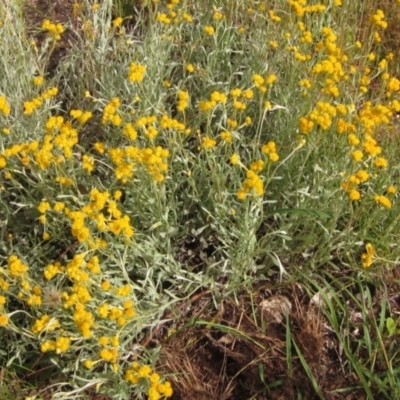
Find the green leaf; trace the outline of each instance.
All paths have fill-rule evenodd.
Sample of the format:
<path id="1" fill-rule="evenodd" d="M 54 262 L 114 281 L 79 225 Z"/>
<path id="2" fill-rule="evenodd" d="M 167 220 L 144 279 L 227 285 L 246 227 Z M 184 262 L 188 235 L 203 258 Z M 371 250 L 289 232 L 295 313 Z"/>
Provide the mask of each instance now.
<path id="1" fill-rule="evenodd" d="M 386 326 L 388 331 L 390 335 L 393 335 L 395 333 L 396 329 L 396 323 L 393 318 L 389 317 L 386 321 Z"/>

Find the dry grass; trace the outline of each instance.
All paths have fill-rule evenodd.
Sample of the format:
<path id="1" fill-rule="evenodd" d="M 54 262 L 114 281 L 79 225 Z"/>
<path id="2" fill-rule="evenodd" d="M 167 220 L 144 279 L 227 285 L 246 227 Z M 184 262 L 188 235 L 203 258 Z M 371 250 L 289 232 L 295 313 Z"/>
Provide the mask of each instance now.
<path id="1" fill-rule="evenodd" d="M 162 356 L 165 372 L 176 375 L 174 383 L 176 399 L 206 400 L 211 399 L 237 400 L 248 399 L 295 399 L 301 393 L 303 398 L 312 399 L 315 395 L 314 390 L 297 356 L 293 353 L 288 360 L 285 322 L 277 323 L 273 318 L 267 319 L 259 307 L 253 314 L 254 305 L 273 296 L 284 294 L 292 302 L 292 310 L 289 317 L 292 338 L 298 344 L 307 363 L 327 399 L 360 399 L 361 392 L 354 390 L 346 397 L 339 393 L 333 393 L 333 390 L 356 385 L 355 377 L 345 373 L 338 343 L 321 312 L 316 306 L 310 304 L 310 298 L 304 294 L 299 285 L 289 285 L 284 290 L 265 293 L 259 292 L 253 300 L 246 294 L 241 295 L 239 304 L 227 300 L 219 310 L 209 311 L 200 324 L 181 329 L 162 344 Z M 288 362 L 292 363 L 292 368 L 288 369 Z"/>

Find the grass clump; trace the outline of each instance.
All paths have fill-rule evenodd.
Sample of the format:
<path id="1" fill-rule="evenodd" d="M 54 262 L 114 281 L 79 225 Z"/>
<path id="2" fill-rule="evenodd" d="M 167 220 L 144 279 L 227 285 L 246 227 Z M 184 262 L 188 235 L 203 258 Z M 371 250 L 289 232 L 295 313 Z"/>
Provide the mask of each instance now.
<path id="1" fill-rule="evenodd" d="M 72 6 L 70 18 L 46 17 L 33 27 L 17 0 L 1 5 L 0 39 L 5 49 L 1 64 L 0 123 L 1 244 L 0 259 L 0 330 L 3 340 L 2 363 L 19 374 L 24 370 L 31 374 L 49 370 L 45 380 L 55 397 L 77 398 L 89 389 L 116 399 L 141 398 L 170 398 L 179 375 L 165 376 L 157 366 L 163 342 L 187 326 L 178 322 L 185 310 L 204 294 L 210 297 L 209 316 L 219 319 L 210 309 L 240 295 L 266 281 L 281 284 L 299 279 L 310 291 L 310 297 L 324 289 L 311 282 L 315 276 L 329 288 L 343 270 L 363 287 L 361 278 L 380 281 L 399 260 L 397 198 L 399 141 L 396 135 L 396 115 L 400 110 L 400 82 L 392 73 L 397 57 L 380 44 L 388 23 L 384 11 L 335 0 L 326 4 L 292 0 L 267 4 L 258 1 L 226 2 L 82 2 Z M 396 369 L 385 343 L 384 322 L 374 321 L 374 345 L 364 336 L 355 350 L 346 337 L 340 344 L 368 395 L 386 385 L 394 389 L 397 383 L 393 376 L 374 378 L 375 359 L 368 359 L 381 350 L 392 374 Z M 295 354 L 318 395 L 322 394 L 298 336 L 284 331 L 288 369 Z M 345 297 L 364 310 L 364 302 L 338 284 L 333 288 L 343 296 L 329 297 L 327 319 L 339 336 L 342 328 L 337 324 L 336 305 L 346 315 Z M 253 334 L 267 334 L 253 306 Z M 368 30 L 354 31 L 352 23 L 364 21 L 368 12 Z M 355 357 L 367 357 L 369 362 L 360 366 Z M 62 53 L 59 49 L 65 35 L 69 38 Z M 209 327 L 220 331 L 222 325 L 213 322 Z"/>

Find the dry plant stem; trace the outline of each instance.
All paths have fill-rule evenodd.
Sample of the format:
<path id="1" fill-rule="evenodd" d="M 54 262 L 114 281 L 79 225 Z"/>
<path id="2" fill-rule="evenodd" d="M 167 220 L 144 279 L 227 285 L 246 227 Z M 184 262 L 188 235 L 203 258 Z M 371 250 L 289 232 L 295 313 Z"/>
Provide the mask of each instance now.
<path id="1" fill-rule="evenodd" d="M 76 241 L 72 244 L 65 250 L 56 258 L 56 261 L 59 261 L 63 259 L 63 257 L 79 245 L 79 243 L 80 242 Z"/>

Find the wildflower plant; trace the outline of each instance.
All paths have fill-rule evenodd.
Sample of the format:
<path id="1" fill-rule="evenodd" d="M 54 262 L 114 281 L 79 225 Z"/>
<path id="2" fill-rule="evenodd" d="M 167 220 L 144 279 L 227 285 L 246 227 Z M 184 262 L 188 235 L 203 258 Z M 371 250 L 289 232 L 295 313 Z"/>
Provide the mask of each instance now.
<path id="1" fill-rule="evenodd" d="M 390 139 L 396 113 L 400 112 L 400 81 L 387 71 L 395 55 L 385 53 L 377 40 L 358 46 L 349 26 L 340 26 L 341 1 L 331 6 L 291 0 L 266 10 L 262 1 L 222 2 L 218 8 L 210 2 L 153 2 L 146 8 L 137 7 L 130 29 L 121 29 L 125 16 L 113 16 L 111 2 L 85 2 L 76 10 L 82 23 L 76 41 L 55 71 L 46 71 L 48 45 L 34 49 L 26 34 L 18 3 L 0 6 L 5 19 L 17 22 L 0 28 L 1 43 L 16 43 L 14 55 L 21 63 L 18 75 L 9 67 L 10 53 L 1 60 L 0 117 L 1 248 L 0 261 L 0 329 L 7 334 L 7 356 L 23 367 L 30 351 L 57 360 L 55 365 L 69 373 L 79 391 L 91 387 L 122 399 L 134 394 L 156 400 L 173 396 L 173 379 L 156 371 L 158 349 L 143 349 L 142 340 L 160 321 L 166 311 L 204 287 L 210 288 L 216 297 L 223 298 L 264 278 L 289 276 L 297 266 L 316 271 L 334 260 L 355 269 L 386 266 L 374 258 L 375 251 L 391 262 L 398 259 L 397 189 L 399 172 L 394 160 L 399 138 Z M 65 32 L 61 24 L 45 20 L 41 26 L 56 43 Z M 371 17 L 372 35 L 386 28 L 385 16 L 378 10 Z M 195 238 L 200 256 L 190 258 L 188 238 Z"/>

